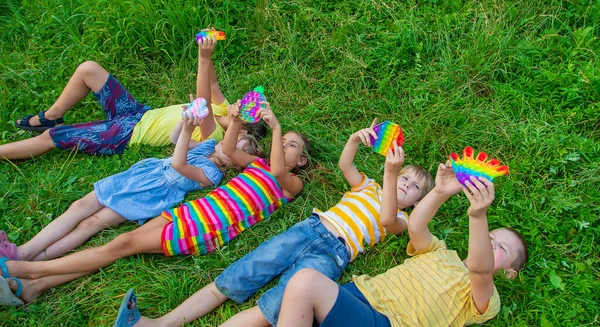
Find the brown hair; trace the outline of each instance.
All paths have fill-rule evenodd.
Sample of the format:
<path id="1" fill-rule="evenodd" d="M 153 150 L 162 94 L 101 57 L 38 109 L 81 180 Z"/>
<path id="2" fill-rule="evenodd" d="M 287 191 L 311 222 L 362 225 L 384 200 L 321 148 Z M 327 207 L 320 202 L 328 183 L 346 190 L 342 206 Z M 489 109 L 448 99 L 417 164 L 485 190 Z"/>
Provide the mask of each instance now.
<path id="1" fill-rule="evenodd" d="M 434 185 L 434 180 L 431 174 L 424 168 L 418 165 L 410 165 L 403 167 L 400 171 L 398 175 L 400 175 L 411 172 L 414 172 L 417 178 L 424 179 L 424 183 L 423 187 L 425 187 L 421 190 L 421 194 L 417 201 L 421 200 L 433 189 Z"/>
<path id="2" fill-rule="evenodd" d="M 524 238 L 521 233 L 512 228 L 508 227 L 501 228 L 507 230 L 514 234 L 518 238 L 521 243 L 521 248 L 517 249 L 517 257 L 511 265 L 511 269 L 512 268 L 518 271 L 522 269 L 528 260 L 528 249 L 527 244 Z"/>

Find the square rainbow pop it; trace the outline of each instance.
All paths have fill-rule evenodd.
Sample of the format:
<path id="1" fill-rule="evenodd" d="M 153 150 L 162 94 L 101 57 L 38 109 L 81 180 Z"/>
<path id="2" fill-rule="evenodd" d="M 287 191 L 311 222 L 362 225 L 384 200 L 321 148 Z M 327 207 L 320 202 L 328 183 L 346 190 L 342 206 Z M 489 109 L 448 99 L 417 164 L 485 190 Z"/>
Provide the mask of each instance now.
<path id="1" fill-rule="evenodd" d="M 404 136 L 401 127 L 398 125 L 387 121 L 381 123 L 374 126 L 373 129 L 378 137 L 376 141 L 371 135 L 371 143 L 373 146 L 374 151 L 382 155 L 386 156 L 389 150 L 393 149 L 394 141 L 401 147 L 404 141 Z"/>
<path id="2" fill-rule="evenodd" d="M 241 101 L 241 105 L 238 117 L 244 121 L 252 123 L 256 123 L 261 119 L 258 115 L 258 110 L 266 107 L 259 102 L 266 101 L 266 97 L 264 95 L 264 88 L 261 86 L 257 86 L 254 90 L 249 92 L 243 97 Z"/>
<path id="3" fill-rule="evenodd" d="M 206 31 L 200 31 L 200 32 L 196 34 L 196 42 L 200 42 L 198 41 L 203 37 L 207 37 L 214 36 L 216 40 L 220 41 L 221 40 L 225 40 L 226 38 L 225 33 L 221 31 L 218 31 L 213 28 L 213 29 Z"/>
<path id="4" fill-rule="evenodd" d="M 207 103 L 205 99 L 203 98 L 198 98 L 194 100 L 188 105 L 188 107 L 181 113 L 182 117 L 184 116 L 188 118 L 203 119 L 207 116 L 209 112 L 207 107 Z"/>
<path id="5" fill-rule="evenodd" d="M 500 161 L 494 158 L 487 161 L 488 157 L 487 153 L 481 151 L 474 159 L 474 149 L 468 145 L 463 151 L 463 158 L 461 158 L 455 153 L 451 153 L 449 157 L 452 167 L 459 182 L 464 186 L 466 181 L 470 179 L 471 176 L 479 177 L 483 177 L 491 181 L 496 177 L 502 176 L 508 174 L 509 170 L 508 166 L 504 165 L 501 165 Z"/>

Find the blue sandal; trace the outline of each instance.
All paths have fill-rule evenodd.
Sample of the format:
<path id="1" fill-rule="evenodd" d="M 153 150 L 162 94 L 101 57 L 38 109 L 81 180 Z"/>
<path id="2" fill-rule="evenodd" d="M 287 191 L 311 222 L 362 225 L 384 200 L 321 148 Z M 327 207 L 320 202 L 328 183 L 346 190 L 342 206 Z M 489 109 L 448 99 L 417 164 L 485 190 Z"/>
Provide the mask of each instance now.
<path id="1" fill-rule="evenodd" d="M 137 307 L 137 298 L 135 294 L 132 289 L 129 289 L 122 301 L 114 327 L 131 327 L 137 323 L 140 319 L 141 315 Z M 133 309 L 129 309 L 129 303 L 132 302 L 134 303 Z"/>
<path id="2" fill-rule="evenodd" d="M 0 305 L 9 306 L 17 306 L 24 305 L 24 302 L 20 298 L 22 291 L 22 284 L 20 280 L 16 278 L 11 277 L 9 278 L 0 278 Z M 17 289 L 15 293 L 13 293 L 7 281 L 8 280 L 14 280 L 17 284 Z"/>
<path id="3" fill-rule="evenodd" d="M 29 120 L 36 115 L 31 114 L 26 116 L 20 120 L 14 122 L 15 126 L 18 128 L 29 131 L 44 131 L 55 126 L 60 124 L 64 124 L 64 120 L 62 117 L 55 120 L 46 119 L 44 115 L 46 113 L 42 110 L 38 115 L 40 122 L 40 126 L 31 126 Z"/>
<path id="4" fill-rule="evenodd" d="M 2 277 L 6 278 L 10 278 L 11 277 L 8 271 L 8 269 L 5 262 L 10 260 L 12 260 L 6 257 L 0 257 L 0 270 L 2 273 Z"/>

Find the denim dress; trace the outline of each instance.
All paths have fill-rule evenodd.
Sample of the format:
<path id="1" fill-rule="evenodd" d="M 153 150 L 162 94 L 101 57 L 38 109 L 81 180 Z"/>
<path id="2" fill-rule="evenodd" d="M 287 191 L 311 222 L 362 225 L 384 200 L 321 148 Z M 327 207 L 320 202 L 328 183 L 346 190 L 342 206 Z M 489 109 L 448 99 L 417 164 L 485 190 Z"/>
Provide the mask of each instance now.
<path id="1" fill-rule="evenodd" d="M 187 178 L 178 173 L 171 165 L 172 158 L 161 159 L 149 158 L 136 163 L 128 170 L 108 177 L 99 181 L 94 184 L 94 190 L 99 203 L 111 209 L 127 219 L 142 224 L 148 219 L 158 216 L 164 211 L 170 209 L 183 200 L 186 193 L 202 188 L 199 182 Z M 216 186 L 221 182 L 223 174 L 214 163 L 206 157 L 214 152 L 216 141 L 211 139 L 201 143 L 187 153 L 187 163 L 202 169 L 207 178 Z"/>

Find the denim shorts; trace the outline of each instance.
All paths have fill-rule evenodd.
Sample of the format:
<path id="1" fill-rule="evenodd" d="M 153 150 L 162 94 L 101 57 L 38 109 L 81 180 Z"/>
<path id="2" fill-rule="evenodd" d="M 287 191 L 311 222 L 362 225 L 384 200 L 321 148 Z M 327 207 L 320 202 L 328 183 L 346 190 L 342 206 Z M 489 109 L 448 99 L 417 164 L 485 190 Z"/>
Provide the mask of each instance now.
<path id="1" fill-rule="evenodd" d="M 339 285 L 339 292 L 335 303 L 331 310 L 319 326 L 324 327 L 338 327 L 353 326 L 376 327 L 391 327 L 389 319 L 384 315 L 373 308 L 354 283 Z"/>
<path id="2" fill-rule="evenodd" d="M 110 75 L 101 89 L 93 94 L 100 104 L 106 115 L 106 120 L 78 124 L 58 126 L 50 129 L 49 134 L 56 147 L 60 149 L 69 149 L 76 148 L 80 151 L 92 154 L 99 154 L 108 155 L 122 153 L 130 140 L 136 125 L 141 119 L 145 112 L 152 108 L 139 102 L 132 96 L 114 76 Z"/>
<path id="3" fill-rule="evenodd" d="M 318 216 L 314 215 L 283 232 L 264 242 L 256 249 L 235 262 L 227 268 L 216 278 L 215 283 L 218 290 L 229 298 L 239 303 L 243 303 L 265 285 L 279 275 L 281 275 L 278 285 L 266 291 L 258 301 L 258 305 L 265 318 L 275 327 L 277 322 L 285 288 L 290 278 L 298 271 L 305 268 L 312 268 L 322 273 L 334 281 L 340 277 L 350 260 L 350 255 L 344 243 L 339 240 L 322 225 Z"/>

